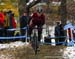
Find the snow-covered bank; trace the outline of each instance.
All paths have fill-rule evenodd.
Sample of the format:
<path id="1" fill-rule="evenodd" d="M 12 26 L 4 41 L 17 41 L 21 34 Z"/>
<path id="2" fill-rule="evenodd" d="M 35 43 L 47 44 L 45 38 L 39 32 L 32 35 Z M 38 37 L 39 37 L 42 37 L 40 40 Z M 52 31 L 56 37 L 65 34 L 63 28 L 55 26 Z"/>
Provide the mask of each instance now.
<path id="1" fill-rule="evenodd" d="M 1 51 L 0 53 L 0 59 L 15 59 L 15 57 L 12 54 L 9 54 L 9 52 L 7 52 L 9 49 L 12 50 L 12 49 L 15 49 L 14 51 L 16 51 L 17 52 L 16 48 L 21 48 L 21 47 L 25 47 L 26 46 L 27 47 L 30 44 L 26 42 L 16 41 L 16 42 L 6 43 L 6 44 L 0 44 L 0 51 Z M 6 51 L 6 54 L 5 53 L 1 53 L 3 48 L 3 51 Z M 14 52 L 12 52 L 14 54 Z M 11 52 L 11 51 L 10 51 Z"/>
<path id="2" fill-rule="evenodd" d="M 16 59 L 11 55 L 2 55 L 4 54 L 0 55 L 0 59 Z"/>
<path id="3" fill-rule="evenodd" d="M 71 47 L 68 47 L 64 49 L 63 54 L 63 58 L 66 59 L 75 59 L 75 46 Z"/>
<path id="4" fill-rule="evenodd" d="M 4 44 L 0 44 L 0 49 L 5 49 L 12 48 L 16 47 L 27 46 L 29 43 L 18 41 L 14 42 Z"/>

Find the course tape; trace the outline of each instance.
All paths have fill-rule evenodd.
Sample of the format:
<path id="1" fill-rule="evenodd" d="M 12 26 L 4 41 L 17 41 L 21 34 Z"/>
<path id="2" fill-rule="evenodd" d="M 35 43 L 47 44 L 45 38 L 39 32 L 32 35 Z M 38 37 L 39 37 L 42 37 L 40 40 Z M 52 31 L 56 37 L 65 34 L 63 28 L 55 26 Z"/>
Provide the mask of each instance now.
<path id="1" fill-rule="evenodd" d="M 45 42 L 44 44 L 64 44 L 62 45 L 66 44 L 65 40 L 64 42 L 60 42 L 56 43 L 57 42 L 50 42 L 52 43 L 48 42 L 50 43 Z"/>
<path id="2" fill-rule="evenodd" d="M 28 28 L 28 26 L 21 28 L 15 28 L 7 29 L 5 30 L 12 31 L 23 29 L 27 30 Z M 3 30 L 5 28 L 0 28 L 0 30 Z M 35 28 L 33 29 L 37 29 L 39 28 Z M 45 29 L 47 28 L 42 28 Z"/>
<path id="3" fill-rule="evenodd" d="M 71 41 L 69 42 L 63 41 L 65 42 L 61 42 L 55 43 L 57 42 L 53 42 L 49 43 L 51 42 L 48 43 L 46 42 L 42 44 L 52 45 L 50 44 L 56 44 L 60 45 L 60 44 L 68 46 L 74 46 L 75 42 L 75 41 Z"/>
<path id="4" fill-rule="evenodd" d="M 45 42 L 44 44 L 64 44 L 62 45 L 66 44 L 66 43 L 65 39 L 63 42 L 47 42 L 49 43 Z M 48 39 L 57 39 L 64 38 L 64 39 L 69 37 L 65 36 L 61 36 L 59 37 L 48 37 Z"/>
<path id="5" fill-rule="evenodd" d="M 48 37 L 51 39 L 60 38 L 58 39 L 62 38 L 66 38 L 63 42 L 47 42 L 49 43 L 45 42 L 44 44 L 49 44 L 47 45 L 51 44 L 49 45 L 53 44 L 57 44 L 60 45 L 60 44 L 68 46 L 74 46 L 75 42 L 75 39 L 71 39 L 71 41 L 67 42 L 67 38 L 69 40 L 69 37 L 65 36 L 61 36 L 59 37 Z"/>
<path id="6" fill-rule="evenodd" d="M 0 39 L 6 39 L 4 38 L 8 39 L 6 38 L 11 39 L 14 38 L 12 39 L 19 38 L 30 38 L 26 36 L 12 36 L 10 37 L 0 37 Z M 59 37 L 48 37 L 48 39 L 52 39 L 59 38 L 66 38 L 66 36 L 61 36 Z"/>
<path id="7" fill-rule="evenodd" d="M 13 37 L 0 37 L 0 40 L 11 39 L 18 39 L 25 38 L 30 39 L 30 37 L 24 36 L 15 36 Z M 22 28 L 18 28 L 6 29 L 9 31 L 13 31 L 22 29 L 26 29 L 27 31 L 28 27 L 27 25 L 26 27 Z M 65 40 L 64 42 L 60 42 L 54 43 L 56 42 L 48 43 L 45 42 L 45 44 L 58 44 L 63 43 L 61 44 L 66 44 Z M 48 37 L 49 39 L 62 38 L 69 38 L 65 36 L 61 36 L 59 37 Z M 0 28 L 0 30 L 3 30 L 3 28 Z M 74 40 L 73 43 L 75 42 Z"/>
<path id="8" fill-rule="evenodd" d="M 0 37 L 0 40 L 12 39 L 18 39 L 25 38 L 30 39 L 30 37 L 22 36 L 15 36 L 13 37 Z"/>
<path id="9" fill-rule="evenodd" d="M 5 29 L 8 31 L 13 31 L 22 29 L 26 29 L 27 31 L 28 27 L 24 27 L 22 28 L 15 28 Z M 3 30 L 5 28 L 0 28 L 0 30 Z"/>
<path id="10" fill-rule="evenodd" d="M 6 30 L 11 31 L 23 29 L 27 29 L 29 27 L 26 27 L 22 28 L 17 28 L 8 29 Z"/>
<path id="11" fill-rule="evenodd" d="M 56 37 L 48 37 L 46 38 L 51 39 L 60 38 L 58 39 L 63 38 L 69 38 L 66 36 L 58 36 Z"/>
<path id="12" fill-rule="evenodd" d="M 8 39 L 12 40 L 24 38 L 28 38 L 27 39 L 27 40 L 31 38 L 30 37 L 24 36 L 15 36 L 13 37 L 0 37 L 0 40 L 7 40 L 5 39 L 10 40 Z M 50 43 L 44 42 L 44 44 L 60 44 L 60 43 L 64 45 L 67 44 L 69 47 L 70 45 L 73 46 L 75 41 L 71 41 L 71 43 L 67 43 L 65 40 L 62 42 L 50 42 L 52 43 L 48 42 Z M 60 37 L 48 37 L 52 39 L 55 38 L 65 38 L 63 37 L 68 38 L 66 36 L 62 37 L 64 36 Z M 25 39 L 25 40 L 26 40 L 26 39 Z"/>

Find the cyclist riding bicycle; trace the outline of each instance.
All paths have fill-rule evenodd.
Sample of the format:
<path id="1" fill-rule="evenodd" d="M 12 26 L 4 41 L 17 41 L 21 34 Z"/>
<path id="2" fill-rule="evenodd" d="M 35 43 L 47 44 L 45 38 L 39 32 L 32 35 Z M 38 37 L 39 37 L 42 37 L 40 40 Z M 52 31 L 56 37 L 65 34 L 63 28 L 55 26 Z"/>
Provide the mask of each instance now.
<path id="1" fill-rule="evenodd" d="M 40 42 L 42 33 L 42 28 L 45 23 L 45 16 L 42 9 L 41 10 L 37 10 L 37 12 L 35 9 L 35 11 L 31 17 L 31 20 L 29 24 L 29 32 L 28 30 L 29 34 L 30 38 L 31 37 L 32 31 L 33 30 L 35 26 L 37 26 L 38 34 L 38 42 Z M 30 41 L 31 41 L 31 40 L 30 39 Z"/>

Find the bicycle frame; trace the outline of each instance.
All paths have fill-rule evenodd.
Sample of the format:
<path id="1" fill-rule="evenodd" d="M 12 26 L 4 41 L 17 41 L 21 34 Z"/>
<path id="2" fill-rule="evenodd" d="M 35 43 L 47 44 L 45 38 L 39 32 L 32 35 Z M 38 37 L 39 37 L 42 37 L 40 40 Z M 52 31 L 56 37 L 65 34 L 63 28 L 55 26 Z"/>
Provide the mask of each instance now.
<path id="1" fill-rule="evenodd" d="M 35 56 L 37 54 L 38 50 L 37 51 L 38 47 L 38 36 L 37 27 L 34 27 L 33 33 L 33 37 L 32 40 L 33 38 L 32 42 L 32 46 L 35 52 Z"/>

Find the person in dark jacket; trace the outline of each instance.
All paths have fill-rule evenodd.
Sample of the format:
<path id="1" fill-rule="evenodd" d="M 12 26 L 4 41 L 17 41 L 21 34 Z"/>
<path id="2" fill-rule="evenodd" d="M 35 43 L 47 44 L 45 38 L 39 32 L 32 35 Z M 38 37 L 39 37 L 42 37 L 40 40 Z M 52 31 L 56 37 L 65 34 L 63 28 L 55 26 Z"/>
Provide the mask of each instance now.
<path id="1" fill-rule="evenodd" d="M 63 27 L 63 24 L 60 24 L 60 33 L 61 39 L 60 37 L 59 42 L 64 42 L 65 40 L 65 36 L 64 38 L 65 35 Z M 62 43 L 59 44 L 62 45 Z"/>
<path id="2" fill-rule="evenodd" d="M 58 21 L 57 24 L 55 28 L 55 35 L 56 39 L 55 37 L 56 45 L 60 45 L 56 43 L 58 43 L 60 38 L 56 38 L 60 36 L 60 23 Z"/>
<path id="3" fill-rule="evenodd" d="M 20 29 L 21 27 L 20 31 L 22 36 L 24 36 L 26 33 L 26 29 L 22 29 L 22 28 L 27 27 L 28 20 L 27 13 L 28 12 L 24 12 L 20 19 Z M 25 39 L 22 39 L 22 41 L 25 41 Z"/>
<path id="4" fill-rule="evenodd" d="M 12 13 L 12 28 L 15 29 L 16 28 L 16 24 L 14 16 L 14 13 Z M 12 31 L 12 36 L 14 36 L 15 32 L 15 30 Z"/>
<path id="5" fill-rule="evenodd" d="M 10 9 L 7 13 L 7 18 L 8 16 L 6 23 L 7 21 L 8 27 L 7 25 L 7 29 L 13 29 L 12 18 L 12 11 Z M 13 36 L 12 31 L 11 30 L 7 30 L 7 35 L 8 37 Z"/>

